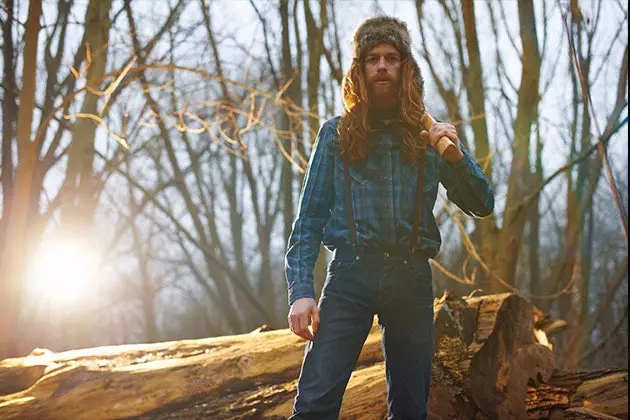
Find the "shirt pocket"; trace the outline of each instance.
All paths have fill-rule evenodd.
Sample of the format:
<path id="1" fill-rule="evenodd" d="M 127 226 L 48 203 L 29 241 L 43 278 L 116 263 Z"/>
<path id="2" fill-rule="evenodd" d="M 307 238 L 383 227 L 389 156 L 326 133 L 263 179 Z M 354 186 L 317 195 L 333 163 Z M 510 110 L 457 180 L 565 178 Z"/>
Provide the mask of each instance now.
<path id="1" fill-rule="evenodd" d="M 373 212 L 373 207 L 378 200 L 375 194 L 377 190 L 377 185 L 380 178 L 378 174 L 370 167 L 367 164 L 362 166 L 351 166 L 349 169 L 351 180 L 352 202 L 355 221 L 366 221 Z"/>
<path id="2" fill-rule="evenodd" d="M 439 182 L 439 160 L 440 158 L 437 151 L 431 148 L 426 151 L 425 161 L 419 166 L 406 164 L 403 173 L 404 184 L 407 186 L 413 186 L 414 194 L 416 189 L 418 174 L 418 169 L 420 168 L 424 171 L 423 176 L 423 192 L 429 192 L 436 188 Z"/>

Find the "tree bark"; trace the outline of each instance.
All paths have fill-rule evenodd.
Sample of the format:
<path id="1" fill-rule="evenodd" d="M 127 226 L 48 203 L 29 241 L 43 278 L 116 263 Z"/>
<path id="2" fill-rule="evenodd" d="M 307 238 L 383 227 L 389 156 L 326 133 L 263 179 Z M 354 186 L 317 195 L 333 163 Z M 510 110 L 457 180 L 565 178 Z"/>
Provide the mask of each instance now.
<path id="1" fill-rule="evenodd" d="M 95 139 L 97 126 L 92 120 L 85 118 L 78 118 L 73 126 L 71 143 L 68 148 L 68 160 L 62 198 L 63 202 L 61 213 L 61 235 L 71 242 L 89 246 L 93 238 L 93 220 L 97 205 L 96 181 L 94 176 L 93 165 L 95 154 Z M 80 46 L 86 50 L 78 53 L 86 57 L 86 84 L 91 87 L 85 94 L 79 113 L 87 115 L 99 115 L 98 104 L 102 96 L 94 91 L 102 90 L 100 84 L 95 82 L 102 80 L 106 72 L 109 49 L 109 40 L 111 0 L 91 0 L 86 10 L 84 39 L 85 44 Z M 95 319 L 87 315 L 91 312 L 87 301 L 82 300 L 77 306 L 76 318 L 81 318 L 81 322 L 77 322 L 69 328 L 74 341 L 66 344 L 72 346 L 88 342 L 88 336 L 93 333 Z"/>
<path id="2" fill-rule="evenodd" d="M 529 225 L 529 265 L 530 291 L 533 296 L 543 296 L 545 290 L 541 281 L 540 254 L 540 208 L 540 199 L 538 195 L 529 209 L 529 215 L 528 219 Z M 532 175 L 532 185 L 539 185 L 543 180 L 542 150 L 543 148 L 540 133 L 540 127 L 538 123 L 536 130 L 536 158 L 535 169 Z M 535 298 L 534 303 L 539 303 Z"/>
<path id="3" fill-rule="evenodd" d="M 5 243 L 10 245 L 0 254 L 0 267 L 4 273 L 0 281 L 0 358 L 10 355 L 17 339 L 13 331 L 19 310 L 22 291 L 25 280 L 27 257 L 30 248 L 29 237 L 29 216 L 38 203 L 31 201 L 38 159 L 36 142 L 31 139 L 31 128 L 35 103 L 35 91 L 37 64 L 38 37 L 41 26 L 40 20 L 42 9 L 42 2 L 30 1 L 29 6 L 24 37 L 25 42 L 23 52 L 22 87 L 20 91 L 20 103 L 17 130 L 18 156 L 18 165 L 15 175 L 15 182 L 11 202 L 4 205 L 11 206 L 7 216 L 11 222 L 7 227 Z"/>
<path id="4" fill-rule="evenodd" d="M 471 122 L 474 136 L 475 154 L 483 168 L 486 175 L 492 184 L 492 166 L 490 162 L 491 153 L 488 136 L 485 102 L 485 91 L 483 79 L 483 75 L 475 15 L 475 4 L 473 0 L 464 0 L 462 4 L 463 17 L 468 61 L 465 84 L 467 93 L 469 112 L 471 116 L 484 116 Z M 480 247 L 480 254 L 484 261 L 488 262 L 492 261 L 495 251 L 495 247 L 497 230 L 495 217 L 491 215 L 490 217 L 475 220 L 476 229 L 475 233 Z M 481 270 L 482 284 L 491 281 Z"/>
<path id="5" fill-rule="evenodd" d="M 96 208 L 95 185 L 93 174 L 93 164 L 95 152 L 95 136 L 97 127 L 94 121 L 84 118 L 78 118 L 74 125 L 73 136 L 68 151 L 68 162 L 66 176 L 69 182 L 68 196 L 64 198 L 65 204 L 62 210 L 62 218 L 63 228 L 70 237 L 91 237 L 90 233 L 92 228 L 94 212 Z M 86 48 L 85 57 L 92 57 L 87 64 L 86 84 L 98 92 L 102 86 L 94 84 L 96 80 L 102 80 L 106 71 L 109 46 L 109 40 L 111 0 L 91 0 L 86 11 L 84 43 L 80 48 Z M 102 95 L 92 92 L 86 91 L 80 113 L 90 115 L 98 115 L 98 102 Z"/>
<path id="6" fill-rule="evenodd" d="M 70 418 L 74 419 L 115 418 L 155 419 L 178 418 L 286 418 L 291 410 L 305 342 L 286 330 L 266 331 L 262 328 L 252 333 L 227 337 L 79 350 L 56 354 L 38 348 L 27 358 L 8 359 L 0 362 L 0 417 L 9 419 L 26 418 Z M 515 295 L 507 294 L 462 299 L 446 294 L 434 301 L 435 347 L 429 409 L 436 418 L 462 419 L 518 419 L 541 418 L 553 411 L 578 410 L 585 407 L 612 416 L 627 416 L 627 371 L 561 372 L 554 370 L 554 357 L 550 349 L 537 341 L 534 331 L 541 328 L 541 316 L 528 301 Z M 385 393 L 385 372 L 378 324 L 374 323 L 344 396 L 341 418 L 384 418 L 387 412 Z"/>
<path id="7" fill-rule="evenodd" d="M 539 53 L 533 0 L 524 0 L 518 2 L 520 30 L 522 45 L 522 69 L 521 82 L 518 94 L 518 106 L 514 129 L 515 137 L 513 147 L 513 157 L 509 177 L 503 224 L 500 234 L 497 248 L 496 265 L 498 275 L 505 281 L 516 278 L 516 270 L 521 248 L 521 240 L 526 218 L 525 212 L 518 212 L 516 204 L 526 196 L 529 190 L 529 186 L 525 185 L 524 180 L 528 180 L 531 130 L 532 125 L 535 121 L 539 99 L 540 57 Z M 503 288 L 498 282 L 493 282 L 488 285 L 491 292 L 495 292 Z"/>
<path id="8" fill-rule="evenodd" d="M 326 3 L 322 0 L 320 3 L 320 14 L 321 26 L 318 26 L 311 9 L 309 1 L 304 1 L 303 5 L 307 30 L 307 45 L 309 61 L 308 65 L 307 88 L 307 94 L 309 111 L 314 114 L 319 114 L 320 65 L 323 53 L 322 34 L 327 25 L 327 14 Z M 327 265 L 325 248 L 321 245 L 314 269 L 314 285 L 317 295 L 321 292 L 326 275 L 326 269 Z M 311 151 L 314 150 L 314 143 L 320 127 L 320 119 L 309 115 L 308 120 L 309 143 L 311 147 Z"/>
<path id="9" fill-rule="evenodd" d="M 139 285 L 140 299 L 144 324 L 144 330 L 146 341 L 150 343 L 158 341 L 159 337 L 155 312 L 155 305 L 156 289 L 153 283 L 149 270 L 149 263 L 151 243 L 151 238 L 146 238 L 146 248 L 141 236 L 138 224 L 139 208 L 138 204 L 135 199 L 131 185 L 128 186 L 129 203 L 131 211 L 130 218 L 130 227 L 133 244 L 133 248 L 136 254 L 137 258 L 140 287 Z"/>
<path id="10" fill-rule="evenodd" d="M 585 318 L 583 322 L 575 325 L 571 331 L 572 335 L 567 338 L 567 347 L 566 364 L 569 368 L 573 368 L 577 367 L 579 358 L 593 330 L 602 316 L 604 312 L 611 310 L 612 304 L 618 293 L 619 288 L 621 287 L 624 281 L 627 281 L 628 271 L 628 259 L 626 258 L 624 262 L 618 266 L 616 271 L 612 277 L 607 283 L 604 295 L 597 305 L 595 311 Z"/>
<path id="11" fill-rule="evenodd" d="M 293 197 L 293 179 L 292 162 L 284 158 L 281 169 L 281 182 L 283 209 L 283 237 L 286 243 L 290 235 L 294 218 Z M 282 27 L 282 65 L 283 83 L 285 83 L 293 77 L 293 70 L 290 37 L 290 29 L 288 4 L 288 0 L 281 0 L 279 10 Z M 302 125 L 300 124 L 291 131 L 289 116 L 285 112 L 281 112 L 279 118 L 279 130 L 286 133 L 283 143 L 285 149 L 293 158 L 293 143 L 291 137 L 294 133 L 299 138 L 301 138 Z M 299 105 L 301 104 L 300 98 L 301 92 L 300 84 L 301 74 L 297 74 L 292 84 L 289 88 L 288 96 L 291 100 Z"/>
<path id="12" fill-rule="evenodd" d="M 4 233 L 8 225 L 8 218 L 12 194 L 14 170 L 12 155 L 12 147 L 14 140 L 17 118 L 17 109 L 16 98 L 17 89 L 14 64 L 15 65 L 13 40 L 12 33 L 14 13 L 14 0 L 7 0 L 5 3 L 7 18 L 2 22 L 3 42 L 3 76 L 2 121 L 2 144 L 1 153 L 2 159 L 0 171 L 0 182 L 2 186 L 2 213 L 0 213 L 0 254 L 6 245 L 4 240 L 5 236 Z"/>

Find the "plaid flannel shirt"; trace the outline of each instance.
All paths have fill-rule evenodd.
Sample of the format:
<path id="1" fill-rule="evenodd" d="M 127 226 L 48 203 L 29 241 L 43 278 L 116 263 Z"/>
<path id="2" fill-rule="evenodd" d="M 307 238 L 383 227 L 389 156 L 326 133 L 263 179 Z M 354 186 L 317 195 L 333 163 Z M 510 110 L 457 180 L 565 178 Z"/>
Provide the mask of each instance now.
<path id="1" fill-rule="evenodd" d="M 308 297 L 314 298 L 313 273 L 321 242 L 331 251 L 339 246 L 351 244 L 346 211 L 346 200 L 343 162 L 339 154 L 337 127 L 339 116 L 325 122 L 320 129 L 311 153 L 298 203 L 298 211 L 288 243 L 285 259 L 285 271 L 288 288 L 289 305 L 298 299 Z M 350 165 L 351 193 L 358 249 L 386 249 L 395 251 L 409 249 L 412 229 L 418 167 L 404 161 L 401 152 L 401 135 L 384 125 L 376 134 L 374 148 L 369 151 L 366 163 L 362 166 Z M 465 213 L 473 217 L 484 217 L 492 213 L 494 206 L 494 192 L 481 167 L 462 144 L 463 158 L 459 163 L 452 164 L 444 160 L 434 148 L 427 148 L 424 169 L 422 213 L 417 250 L 430 258 L 436 257 L 441 245 L 441 236 L 432 211 L 436 201 L 439 181 L 446 188 L 448 198 Z"/>

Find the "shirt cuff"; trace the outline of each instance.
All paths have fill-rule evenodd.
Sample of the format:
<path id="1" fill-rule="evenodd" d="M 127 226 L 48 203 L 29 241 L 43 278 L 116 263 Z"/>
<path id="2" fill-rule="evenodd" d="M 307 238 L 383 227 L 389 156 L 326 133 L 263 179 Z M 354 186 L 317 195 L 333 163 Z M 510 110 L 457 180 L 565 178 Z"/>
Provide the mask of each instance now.
<path id="1" fill-rule="evenodd" d="M 289 300 L 288 301 L 290 306 L 294 301 L 303 298 L 311 298 L 315 299 L 314 287 L 312 282 L 306 283 L 308 282 L 301 282 L 303 283 L 298 283 L 289 288 L 288 295 Z"/>
<path id="2" fill-rule="evenodd" d="M 472 160 L 468 155 L 464 154 L 464 156 L 459 162 L 453 163 L 446 161 L 451 168 L 455 176 L 460 179 L 467 179 L 471 176 L 474 169 Z"/>

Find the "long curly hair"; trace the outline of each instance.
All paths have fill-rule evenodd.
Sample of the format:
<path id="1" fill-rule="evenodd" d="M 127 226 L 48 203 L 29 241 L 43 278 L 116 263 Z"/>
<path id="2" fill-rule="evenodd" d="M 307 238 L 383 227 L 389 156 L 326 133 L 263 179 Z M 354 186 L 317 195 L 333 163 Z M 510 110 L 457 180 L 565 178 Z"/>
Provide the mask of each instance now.
<path id="1" fill-rule="evenodd" d="M 373 146 L 375 129 L 370 126 L 368 118 L 369 108 L 367 83 L 361 59 L 355 57 L 348 72 L 344 77 L 342 85 L 344 112 L 338 125 L 338 132 L 340 144 L 340 155 L 348 164 L 365 164 L 367 153 Z M 423 99 L 423 84 L 417 66 L 413 60 L 406 57 L 401 61 L 399 94 L 401 95 L 399 103 L 400 109 L 398 115 L 397 127 L 403 139 L 402 144 L 402 151 L 405 162 L 414 163 L 418 161 L 420 151 L 428 146 L 420 137 L 420 131 L 424 128 L 421 119 L 425 111 Z"/>

